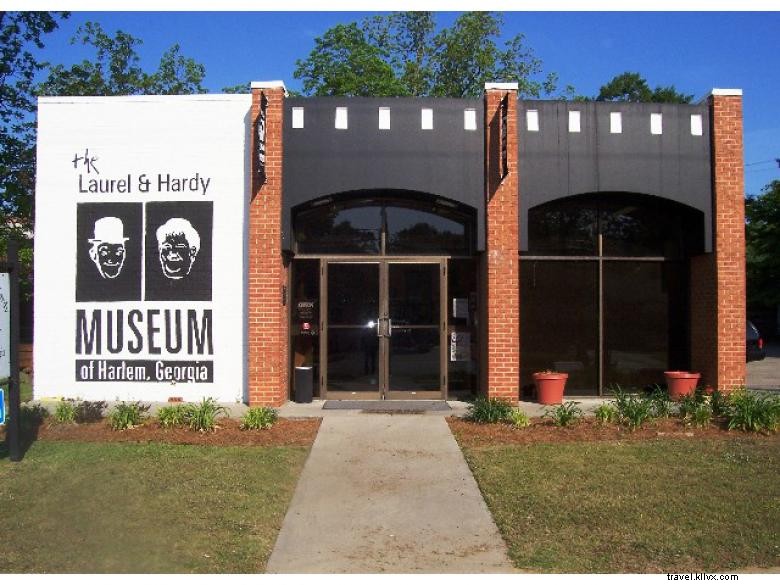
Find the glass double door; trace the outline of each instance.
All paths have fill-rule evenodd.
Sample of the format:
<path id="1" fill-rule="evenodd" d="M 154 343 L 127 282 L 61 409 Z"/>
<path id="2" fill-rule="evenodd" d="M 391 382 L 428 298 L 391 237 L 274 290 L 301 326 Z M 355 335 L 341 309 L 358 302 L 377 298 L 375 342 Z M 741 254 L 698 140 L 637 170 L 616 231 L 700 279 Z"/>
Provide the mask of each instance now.
<path id="1" fill-rule="evenodd" d="M 329 399 L 445 399 L 444 337 L 446 330 L 446 311 L 440 300 L 446 299 L 445 260 L 427 261 L 325 261 L 323 276 L 324 307 L 322 328 L 321 361 L 323 365 L 321 395 Z"/>

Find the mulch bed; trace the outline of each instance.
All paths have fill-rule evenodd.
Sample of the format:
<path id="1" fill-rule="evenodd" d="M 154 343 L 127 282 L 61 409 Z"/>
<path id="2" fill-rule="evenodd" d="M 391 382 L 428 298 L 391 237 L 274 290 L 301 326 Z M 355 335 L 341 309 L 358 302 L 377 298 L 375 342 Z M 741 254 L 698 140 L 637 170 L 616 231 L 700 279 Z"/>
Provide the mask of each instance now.
<path id="1" fill-rule="evenodd" d="M 729 431 L 715 423 L 702 428 L 687 427 L 678 419 L 659 419 L 648 423 L 633 432 L 623 427 L 613 424 L 602 425 L 590 418 L 582 420 L 570 427 L 557 427 L 551 421 L 538 418 L 532 419 L 531 426 L 524 428 L 517 428 L 504 423 L 480 424 L 471 422 L 455 417 L 449 417 L 447 420 L 459 443 L 465 447 L 484 447 L 501 445 L 606 441 L 634 441 L 669 438 L 676 439 L 698 438 L 719 439 L 733 437 L 751 437 L 764 440 L 775 441 L 780 440 L 780 434 L 765 435 L 738 431 Z"/>
<path id="2" fill-rule="evenodd" d="M 321 422 L 321 418 L 280 418 L 270 429 L 256 430 L 241 430 L 239 419 L 218 419 L 218 428 L 215 432 L 203 433 L 185 428 L 164 429 L 155 421 L 149 421 L 139 427 L 123 431 L 116 431 L 110 428 L 106 421 L 77 424 L 54 424 L 45 422 L 34 432 L 35 440 L 93 442 L 125 442 L 138 443 L 159 442 L 164 443 L 221 446 L 311 446 L 316 436 Z M 3 433 L 0 433 L 0 439 L 4 439 Z"/>

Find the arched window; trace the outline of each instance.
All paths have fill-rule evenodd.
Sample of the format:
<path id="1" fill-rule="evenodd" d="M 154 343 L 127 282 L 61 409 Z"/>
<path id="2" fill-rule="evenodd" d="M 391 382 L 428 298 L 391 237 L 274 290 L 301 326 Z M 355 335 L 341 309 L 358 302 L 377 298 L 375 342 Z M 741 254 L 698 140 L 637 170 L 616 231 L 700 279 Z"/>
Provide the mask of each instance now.
<path id="1" fill-rule="evenodd" d="M 417 194 L 404 196 L 393 193 L 373 193 L 347 197 L 332 197 L 316 201 L 294 213 L 295 252 L 299 254 L 418 255 L 442 255 L 465 256 L 473 253 L 474 214 L 463 207 L 446 200 Z"/>

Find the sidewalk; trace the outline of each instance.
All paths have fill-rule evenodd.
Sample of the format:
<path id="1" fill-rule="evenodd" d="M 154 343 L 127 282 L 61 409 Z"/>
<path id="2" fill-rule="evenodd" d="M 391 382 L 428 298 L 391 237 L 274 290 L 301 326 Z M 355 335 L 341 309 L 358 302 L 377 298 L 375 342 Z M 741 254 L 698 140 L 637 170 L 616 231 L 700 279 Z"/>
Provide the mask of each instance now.
<path id="1" fill-rule="evenodd" d="M 506 549 L 459 448 L 443 416 L 366 414 L 324 416 L 319 433 L 303 471 L 267 567 L 268 573 L 513 573 Z"/>

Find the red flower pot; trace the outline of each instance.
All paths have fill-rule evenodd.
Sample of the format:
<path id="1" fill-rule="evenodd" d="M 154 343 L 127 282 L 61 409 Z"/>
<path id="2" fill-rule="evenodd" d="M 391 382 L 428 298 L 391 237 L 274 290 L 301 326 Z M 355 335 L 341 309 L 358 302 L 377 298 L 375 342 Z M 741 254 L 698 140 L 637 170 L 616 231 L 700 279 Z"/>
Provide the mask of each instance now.
<path id="1" fill-rule="evenodd" d="M 539 372 L 533 374 L 534 379 L 537 391 L 537 399 L 539 403 L 547 405 L 561 404 L 563 399 L 564 390 L 568 374 L 564 373 L 550 372 L 552 373 Z"/>
<path id="2" fill-rule="evenodd" d="M 664 371 L 670 398 L 673 400 L 679 400 L 684 396 L 692 394 L 698 384 L 701 374 L 682 371 Z"/>

